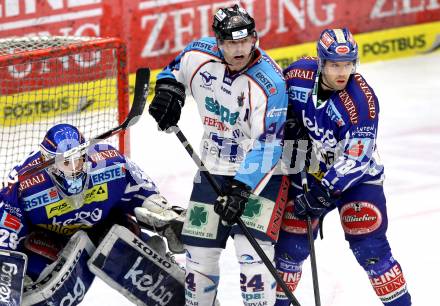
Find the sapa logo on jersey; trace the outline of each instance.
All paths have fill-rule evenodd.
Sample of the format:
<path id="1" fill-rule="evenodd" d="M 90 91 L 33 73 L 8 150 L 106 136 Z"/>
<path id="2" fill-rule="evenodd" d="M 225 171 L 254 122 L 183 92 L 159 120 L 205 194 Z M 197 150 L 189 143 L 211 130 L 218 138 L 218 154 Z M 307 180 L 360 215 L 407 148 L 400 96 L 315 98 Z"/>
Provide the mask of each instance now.
<path id="1" fill-rule="evenodd" d="M 226 122 L 230 124 L 231 125 L 235 125 L 236 122 L 239 116 L 239 112 L 233 112 L 228 108 L 222 105 L 216 100 L 215 100 L 211 97 L 206 97 L 205 100 L 205 106 L 206 110 L 220 117 L 221 122 Z"/>

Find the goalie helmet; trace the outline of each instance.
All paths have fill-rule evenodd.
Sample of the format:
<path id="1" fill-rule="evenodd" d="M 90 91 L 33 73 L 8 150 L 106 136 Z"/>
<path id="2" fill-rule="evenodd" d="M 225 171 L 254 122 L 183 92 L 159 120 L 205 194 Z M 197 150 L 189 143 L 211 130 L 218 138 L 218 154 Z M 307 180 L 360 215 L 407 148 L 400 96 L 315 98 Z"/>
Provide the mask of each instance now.
<path id="1" fill-rule="evenodd" d="M 346 27 L 342 29 L 327 29 L 322 32 L 318 41 L 317 46 L 317 52 L 319 60 L 319 64 L 320 68 L 322 68 L 326 60 L 338 62 L 354 62 L 355 68 L 359 61 L 358 51 L 358 47 L 351 33 Z"/>
<path id="2" fill-rule="evenodd" d="M 216 37 L 219 40 L 236 40 L 244 38 L 252 35 L 256 37 L 255 24 L 254 20 L 244 9 L 236 5 L 226 8 L 220 8 L 215 15 L 212 27 Z"/>
<path id="3" fill-rule="evenodd" d="M 40 145 L 40 149 L 43 160 L 55 158 L 55 163 L 46 170 L 63 196 L 73 207 L 77 208 L 83 205 L 83 192 L 88 182 L 87 165 L 85 155 L 80 153 L 71 157 L 67 160 L 63 158 L 63 153 L 85 142 L 84 138 L 77 128 L 68 124 L 58 124 L 49 129 Z"/>

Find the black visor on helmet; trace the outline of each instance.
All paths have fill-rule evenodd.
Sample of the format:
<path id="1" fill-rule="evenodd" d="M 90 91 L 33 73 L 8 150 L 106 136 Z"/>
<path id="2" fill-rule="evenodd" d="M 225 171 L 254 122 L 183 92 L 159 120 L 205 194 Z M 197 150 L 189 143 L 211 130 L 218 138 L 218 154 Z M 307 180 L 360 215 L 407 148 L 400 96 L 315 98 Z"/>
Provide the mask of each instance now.
<path id="1" fill-rule="evenodd" d="M 218 10 L 214 17 L 214 21 L 212 27 L 214 32 L 217 39 L 222 40 L 236 40 L 244 38 L 250 35 L 255 35 L 255 22 L 253 18 L 242 8 L 237 5 L 232 6 L 234 7 L 222 8 Z"/>

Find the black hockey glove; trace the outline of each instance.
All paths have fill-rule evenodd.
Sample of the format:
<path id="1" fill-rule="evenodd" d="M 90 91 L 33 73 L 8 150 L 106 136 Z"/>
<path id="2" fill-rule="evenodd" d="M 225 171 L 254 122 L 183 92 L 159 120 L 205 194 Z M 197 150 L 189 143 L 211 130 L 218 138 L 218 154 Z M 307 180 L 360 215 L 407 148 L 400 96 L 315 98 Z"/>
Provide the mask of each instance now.
<path id="1" fill-rule="evenodd" d="M 214 211 L 221 216 L 219 217 L 229 225 L 235 224 L 237 219 L 241 216 L 245 208 L 245 206 L 251 193 L 251 188 L 245 184 L 237 180 L 233 180 L 224 186 L 223 191 L 224 196 L 217 198 L 214 205 Z"/>
<path id="2" fill-rule="evenodd" d="M 300 219 L 304 219 L 308 216 L 315 218 L 319 217 L 328 209 L 333 205 L 334 201 L 327 190 L 323 186 L 319 184 L 313 184 L 309 191 L 304 194 L 299 195 L 295 198 L 294 203 L 294 213 L 296 217 Z"/>
<path id="3" fill-rule="evenodd" d="M 149 110 L 150 115 L 155 119 L 161 131 L 165 131 L 170 127 L 176 125 L 180 118 L 181 112 L 181 108 L 183 107 L 185 99 L 185 89 L 183 84 L 171 78 L 164 78 L 166 79 L 161 79 L 156 82 L 155 95 L 150 105 Z"/>

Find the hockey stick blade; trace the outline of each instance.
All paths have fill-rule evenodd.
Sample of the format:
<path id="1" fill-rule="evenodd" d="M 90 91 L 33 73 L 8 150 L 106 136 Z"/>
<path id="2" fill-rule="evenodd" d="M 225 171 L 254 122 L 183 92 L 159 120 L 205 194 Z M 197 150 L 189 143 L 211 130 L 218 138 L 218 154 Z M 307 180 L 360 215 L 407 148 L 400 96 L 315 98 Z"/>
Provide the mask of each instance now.
<path id="1" fill-rule="evenodd" d="M 132 106 L 126 118 L 123 123 L 95 137 L 90 139 L 84 143 L 65 152 L 60 156 L 54 157 L 26 170 L 22 173 L 18 175 L 18 181 L 20 182 L 54 164 L 56 160 L 66 160 L 76 154 L 84 154 L 89 147 L 98 143 L 128 128 L 138 122 L 144 110 L 149 90 L 149 86 L 150 72 L 149 68 L 139 68 L 136 72 L 136 79 Z"/>

